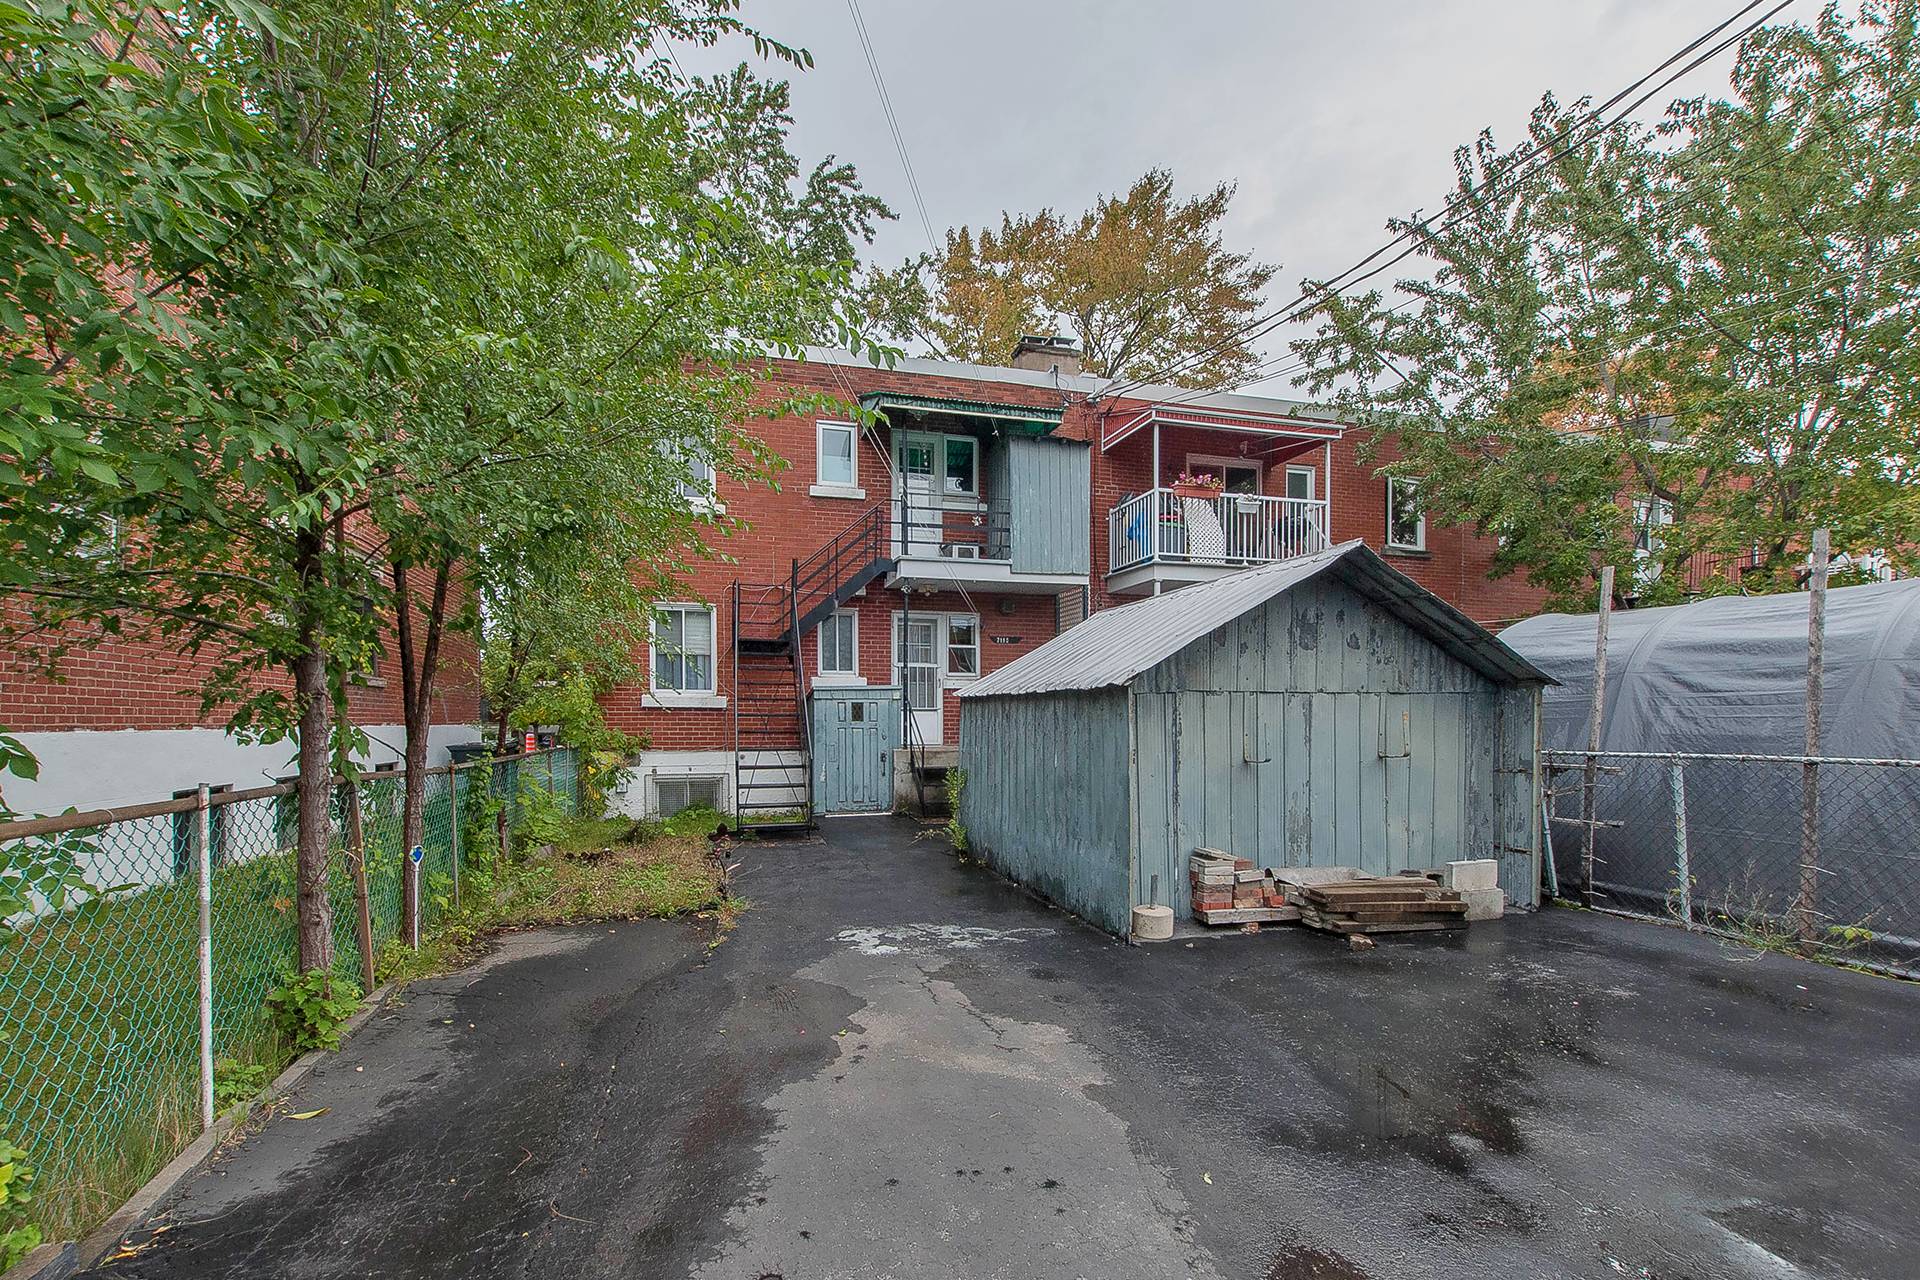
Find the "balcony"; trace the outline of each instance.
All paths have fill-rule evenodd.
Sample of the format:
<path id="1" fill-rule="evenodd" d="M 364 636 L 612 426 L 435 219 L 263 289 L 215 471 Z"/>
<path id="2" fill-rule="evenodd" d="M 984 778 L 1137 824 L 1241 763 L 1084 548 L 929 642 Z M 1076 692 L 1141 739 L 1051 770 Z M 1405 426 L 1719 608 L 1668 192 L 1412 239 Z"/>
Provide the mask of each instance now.
<path id="1" fill-rule="evenodd" d="M 1188 497 L 1168 488 L 1157 488 L 1130 498 L 1108 511 L 1108 589 L 1118 594 L 1155 592 L 1164 587 L 1201 582 L 1250 567 L 1316 553 L 1329 546 L 1325 500 L 1240 494 Z"/>
<path id="2" fill-rule="evenodd" d="M 908 589 L 960 589 L 1053 594 L 1086 583 L 1084 536 L 1077 566 L 1070 547 L 1063 556 L 1039 520 L 1029 518 L 1024 535 L 1014 503 L 913 491 L 895 495 L 891 507 L 890 534 L 892 549 L 898 563 L 888 585 Z"/>

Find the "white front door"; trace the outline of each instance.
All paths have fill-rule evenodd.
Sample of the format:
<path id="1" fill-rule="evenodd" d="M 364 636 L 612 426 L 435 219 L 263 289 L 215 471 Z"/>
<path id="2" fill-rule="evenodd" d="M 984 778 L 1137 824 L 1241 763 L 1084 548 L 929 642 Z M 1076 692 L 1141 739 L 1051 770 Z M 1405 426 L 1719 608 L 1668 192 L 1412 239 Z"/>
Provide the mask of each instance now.
<path id="1" fill-rule="evenodd" d="M 939 473 L 939 437 L 928 434 L 901 432 L 896 439 L 897 492 L 894 497 L 895 520 L 903 524 L 895 536 L 896 546 L 903 555 L 937 555 L 941 540 L 944 515 Z"/>
<path id="2" fill-rule="evenodd" d="M 912 741 L 924 744 L 940 744 L 943 739 L 943 690 L 939 618 L 914 616 L 901 620 L 901 626 L 896 632 L 896 650 L 901 666 L 901 679 L 913 725 Z"/>

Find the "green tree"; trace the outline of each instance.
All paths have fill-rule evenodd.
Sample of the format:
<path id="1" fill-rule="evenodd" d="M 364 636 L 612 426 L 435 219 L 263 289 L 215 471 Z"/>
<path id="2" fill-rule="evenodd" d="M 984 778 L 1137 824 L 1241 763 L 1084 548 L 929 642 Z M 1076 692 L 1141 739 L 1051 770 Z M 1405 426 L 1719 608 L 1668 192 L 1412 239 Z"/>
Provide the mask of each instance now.
<path id="1" fill-rule="evenodd" d="M 1831 526 L 1837 550 L 1886 553 L 1911 567 L 1920 523 L 1914 488 L 1920 421 L 1912 301 L 1920 284 L 1920 130 L 1916 130 L 1915 4 L 1868 4 L 1852 20 L 1830 7 L 1813 26 L 1764 27 L 1742 45 L 1726 98 L 1677 102 L 1658 127 L 1589 128 L 1586 106 L 1542 102 L 1524 146 L 1501 152 L 1487 136 L 1457 154 L 1458 185 L 1447 216 L 1390 227 L 1408 233 L 1428 268 L 1392 290 L 1326 300 L 1316 335 L 1295 345 L 1312 370 L 1305 383 L 1397 443 L 1403 457 L 1386 470 L 1421 479 L 1422 500 L 1432 514 L 1502 535 L 1498 564 L 1574 600 L 1602 562 L 1632 571 L 1636 540 L 1651 549 L 1635 590 L 1652 600 L 1674 597 L 1689 557 L 1760 555 L 1745 584 L 1791 584 L 1813 526 Z"/>
<path id="2" fill-rule="evenodd" d="M 942 251 L 872 280 L 867 298 L 868 312 L 902 338 L 917 339 L 954 358 L 986 363 L 1004 362 L 1020 335 L 1065 326 L 1079 338 L 1087 370 L 1109 376 L 1149 379 L 1176 367 L 1183 383 L 1204 387 L 1226 385 L 1258 363 L 1239 331 L 1260 306 L 1260 295 L 1278 269 L 1226 248 L 1221 229 L 1235 190 L 1227 183 L 1186 201 L 1175 196 L 1171 172 L 1154 168 L 1137 180 L 1124 195 L 1105 195 L 1079 216 L 1063 216 L 1047 208 L 1029 216 L 1002 215 L 1000 228 L 949 230 Z"/>
<path id="3" fill-rule="evenodd" d="M 747 31 L 723 0 L 637 0 L 596 5 L 508 0 L 444 8 L 296 0 L 272 11 L 238 1 L 173 9 L 125 33 L 112 14 L 68 7 L 33 32 L 81 71 L 20 45 L 75 95 L 135 97 L 89 146 L 129 149 L 150 129 L 177 146 L 175 188 L 127 189 L 130 202 L 179 200 L 192 233 L 120 228 L 77 166 L 69 175 L 31 146 L 0 153 L 22 173 L 49 182 L 119 237 L 67 279 L 15 282 L 9 297 L 43 297 L 41 332 L 9 366 L 11 497 L 52 514 L 29 531 L 9 530 L 10 585 L 31 607 L 31 624 L 65 638 L 140 626 L 213 664 L 202 694 L 241 734 L 297 740 L 299 753 L 298 918 L 302 970 L 327 967 L 331 935 L 325 891 L 330 772 L 349 763 L 357 736 L 339 715 L 349 682 L 373 663 L 385 623 L 409 619 L 401 643 L 410 722 L 429 706 L 443 628 L 458 623 L 462 566 L 540 497 L 557 506 L 608 501 L 661 541 L 688 523 L 677 482 L 695 457 L 736 468 L 735 436 L 721 427 L 755 393 L 754 359 L 793 348 L 824 323 L 851 332 L 835 305 L 852 267 L 798 259 L 793 245 L 822 224 L 773 234 L 749 195 L 752 162 L 718 175 L 699 130 L 717 106 L 648 50 L 661 38 L 711 42 L 738 36 L 796 64 L 805 57 Z M 122 247 L 172 269 L 105 316 L 131 331 L 116 347 L 63 359 L 94 330 L 64 307 L 81 280 L 111 280 Z M 208 138 L 167 127 L 184 106 L 177 80 L 212 94 L 232 118 Z M 61 127 L 51 87 L 22 116 L 30 132 Z M 86 59 L 104 36 L 124 34 L 131 61 L 100 66 Z M 200 164 L 234 176 L 205 193 Z M 39 252 L 53 262 L 62 243 L 48 231 Z M 559 483 L 564 467 L 594 483 Z"/>

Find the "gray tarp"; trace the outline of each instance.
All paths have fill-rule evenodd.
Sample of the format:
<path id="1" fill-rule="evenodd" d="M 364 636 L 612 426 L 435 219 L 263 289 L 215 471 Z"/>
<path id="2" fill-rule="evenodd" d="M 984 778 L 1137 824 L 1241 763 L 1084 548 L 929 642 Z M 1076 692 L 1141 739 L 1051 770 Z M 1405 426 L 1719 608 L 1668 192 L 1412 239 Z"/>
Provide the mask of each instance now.
<path id="1" fill-rule="evenodd" d="M 1800 755 L 1803 750 L 1808 596 L 1798 593 L 1756 597 L 1726 596 L 1673 607 L 1615 612 L 1609 623 L 1608 690 L 1601 745 L 1610 750 Z M 1920 758 L 1920 579 L 1831 590 L 1826 600 L 1822 755 Z M 1585 749 L 1595 653 L 1595 616 L 1548 614 L 1507 627 L 1499 638 L 1562 684 L 1546 691 L 1542 738 L 1548 748 Z"/>
<path id="2" fill-rule="evenodd" d="M 1615 612 L 1609 626 L 1608 682 L 1600 745 L 1612 751 L 1800 755 L 1804 749 L 1808 596 L 1799 593 L 1758 597 L 1722 597 L 1673 607 Z M 1821 912 L 1829 924 L 1863 924 L 1909 964 L 1920 954 L 1920 770 L 1827 765 L 1820 770 Z M 1827 599 L 1821 754 L 1825 756 L 1920 759 L 1920 580 L 1833 589 Z M 1797 888 L 1800 839 L 1800 770 L 1794 765 L 1696 761 L 1685 766 L 1688 830 L 1696 909 L 1785 913 Z M 1596 796 L 1597 817 L 1627 824 L 1598 834 L 1596 886 L 1637 910 L 1667 910 L 1676 880 L 1669 775 L 1664 762 L 1612 763 L 1622 771 L 1604 776 Z M 1502 631 L 1502 641 L 1561 683 L 1545 690 L 1542 741 L 1548 749 L 1585 749 L 1594 667 L 1595 615 L 1543 615 Z M 1556 865 L 1564 886 L 1580 885 L 1579 828 L 1556 824 Z M 1578 796 L 1562 796 L 1555 812 L 1577 814 Z M 1561 790 L 1578 786 L 1562 774 Z"/>

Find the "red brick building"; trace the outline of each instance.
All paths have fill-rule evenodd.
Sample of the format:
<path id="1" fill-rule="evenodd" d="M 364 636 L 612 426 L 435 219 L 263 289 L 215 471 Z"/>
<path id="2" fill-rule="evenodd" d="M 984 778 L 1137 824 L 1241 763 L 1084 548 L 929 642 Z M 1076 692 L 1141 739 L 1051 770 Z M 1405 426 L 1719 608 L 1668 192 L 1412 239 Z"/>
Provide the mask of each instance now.
<path id="1" fill-rule="evenodd" d="M 1304 405 L 1269 397 L 1149 386 L 1104 396 L 1108 380 L 1079 373 L 1071 347 L 1029 340 L 1006 369 L 911 358 L 884 370 L 843 352 L 810 349 L 806 360 L 770 362 L 768 384 L 856 401 L 879 416 L 877 428 L 826 417 L 779 418 L 755 430 L 791 466 L 775 489 L 698 475 L 688 481 L 689 499 L 745 523 L 714 546 L 738 563 L 709 562 L 662 611 L 642 686 L 621 689 L 605 700 L 611 723 L 647 740 L 620 800 L 628 811 L 647 814 L 703 801 L 775 824 L 796 814 L 885 808 L 921 760 L 932 775 L 952 760 L 959 722 L 956 689 L 1039 646 L 1092 611 L 1360 537 L 1416 581 L 1493 627 L 1535 612 L 1543 595 L 1515 579 L 1491 580 L 1492 540 L 1421 519 L 1411 493 L 1360 461 L 1354 432 Z M 1217 491 L 1175 487 L 1182 473 L 1217 481 Z"/>
<path id="2" fill-rule="evenodd" d="M 0 652 L 0 726 L 19 737 L 41 764 L 37 781 L 6 779 L 8 805 L 22 813 L 56 813 L 68 808 L 92 809 L 161 799 L 204 782 L 242 789 L 293 773 L 294 743 L 244 744 L 226 732 L 224 710 L 201 715 L 199 690 L 213 663 L 209 658 L 181 654 L 162 641 L 121 636 L 79 643 L 59 660 L 56 676 L 47 674 L 46 653 L 31 639 Z M 479 739 L 480 699 L 475 646 L 467 634 L 449 634 L 443 642 L 441 669 L 433 702 L 429 764 L 446 763 L 449 744 Z M 348 688 L 348 715 L 369 734 L 368 766 L 396 765 L 403 760 L 406 739 L 398 659 L 390 642 L 387 654 Z M 291 691 L 290 680 L 269 674 L 262 683 Z"/>

